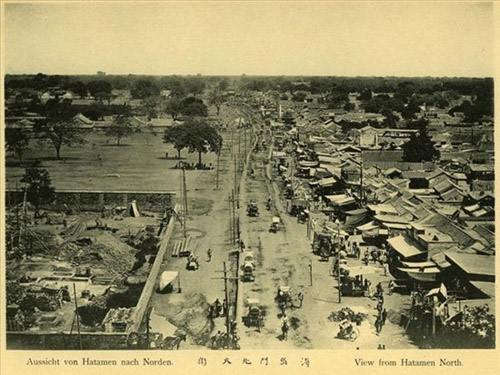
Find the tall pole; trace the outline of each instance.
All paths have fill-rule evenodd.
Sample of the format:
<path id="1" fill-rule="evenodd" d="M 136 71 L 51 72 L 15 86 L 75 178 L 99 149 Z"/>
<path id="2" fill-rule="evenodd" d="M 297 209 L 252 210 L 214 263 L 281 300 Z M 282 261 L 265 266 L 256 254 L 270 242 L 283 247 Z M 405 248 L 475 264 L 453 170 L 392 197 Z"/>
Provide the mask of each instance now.
<path id="1" fill-rule="evenodd" d="M 230 333 L 229 314 L 229 303 L 228 294 L 227 277 L 226 262 L 223 262 L 224 283 L 224 288 L 226 305 L 226 309 L 225 313 L 226 319 L 226 329 L 227 337 L 229 338 Z"/>
<path id="2" fill-rule="evenodd" d="M 233 190 L 231 199 L 232 207 L 232 212 L 231 210 L 233 225 L 233 244 L 237 243 L 236 242 L 236 224 L 235 205 L 235 194 Z"/>
<path id="3" fill-rule="evenodd" d="M 187 217 L 188 211 L 188 206 L 187 193 L 187 189 L 185 173 L 185 169 L 183 166 L 182 173 L 183 184 L 184 196 L 183 194 L 184 202 L 185 214 Z"/>
<path id="4" fill-rule="evenodd" d="M 338 303 L 341 303 L 341 279 L 340 260 L 340 222 L 337 222 L 337 245 L 338 243 L 337 252 L 337 267 L 338 285 Z"/>
<path id="5" fill-rule="evenodd" d="M 80 325 L 78 311 L 78 307 L 76 291 L 76 287 L 75 283 L 73 283 L 74 301 L 75 307 L 76 321 L 77 329 L 79 340 L 79 347 L 81 351 L 83 349 L 82 344 L 80 328 Z"/>
<path id="6" fill-rule="evenodd" d="M 219 146 L 219 150 L 217 154 L 216 169 L 216 188 L 218 191 L 219 187 L 219 169 L 220 153 L 221 151 Z"/>
<path id="7" fill-rule="evenodd" d="M 228 198 L 229 210 L 228 209 L 229 217 L 229 227 L 230 245 L 232 246 L 234 242 L 233 239 L 233 232 L 234 234 L 233 225 L 233 214 L 232 209 L 231 194 Z"/>

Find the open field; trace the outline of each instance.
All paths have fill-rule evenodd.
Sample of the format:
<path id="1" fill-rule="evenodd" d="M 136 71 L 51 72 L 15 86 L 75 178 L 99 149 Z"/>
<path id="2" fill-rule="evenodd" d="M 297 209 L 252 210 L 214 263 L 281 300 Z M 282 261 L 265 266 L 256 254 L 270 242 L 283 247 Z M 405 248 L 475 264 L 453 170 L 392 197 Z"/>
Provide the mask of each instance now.
<path id="1" fill-rule="evenodd" d="M 123 145 L 116 146 L 115 141 L 101 133 L 90 133 L 86 136 L 87 144 L 71 147 L 61 147 L 61 160 L 56 160 L 54 148 L 49 144 L 39 144 L 37 140 L 32 140 L 29 150 L 26 154 L 25 160 L 30 161 L 40 159 L 43 167 L 49 170 L 53 185 L 58 189 L 99 190 L 177 191 L 179 187 L 179 170 L 171 169 L 179 162 L 175 158 L 178 152 L 170 146 L 162 142 L 162 130 L 157 130 L 155 134 L 145 129 L 142 133 L 136 134 L 122 141 Z M 6 176 L 8 188 L 15 188 L 24 173 L 24 167 L 20 167 L 16 165 L 7 165 Z M 213 173 L 215 179 L 215 170 L 207 171 L 187 170 L 186 177 L 188 186 L 194 187 L 194 181 L 199 174 Z M 181 154 L 183 162 L 196 163 L 198 157 L 197 153 L 189 153 L 184 149 Z M 203 155 L 202 161 L 206 164 L 216 165 L 216 156 L 211 153 Z M 170 159 L 164 159 L 167 151 Z"/>

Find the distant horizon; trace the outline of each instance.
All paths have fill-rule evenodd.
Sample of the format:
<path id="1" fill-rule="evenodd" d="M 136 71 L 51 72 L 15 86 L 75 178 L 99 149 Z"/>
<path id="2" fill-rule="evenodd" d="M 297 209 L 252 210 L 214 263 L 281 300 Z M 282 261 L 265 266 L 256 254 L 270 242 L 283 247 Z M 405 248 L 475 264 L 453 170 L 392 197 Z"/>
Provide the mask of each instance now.
<path id="1" fill-rule="evenodd" d="M 67 74 L 59 73 L 46 73 L 42 71 L 39 71 L 35 73 L 17 73 L 5 72 L 4 75 L 17 76 L 30 76 L 39 74 L 43 74 L 49 76 L 66 76 L 70 77 L 85 76 L 96 76 L 100 77 L 117 76 L 124 76 L 163 77 L 173 76 L 190 77 L 233 77 L 237 78 L 246 77 L 261 77 L 265 78 L 278 77 L 325 78 L 400 78 L 423 78 L 438 79 L 442 78 L 449 79 L 494 79 L 494 76 L 449 76 L 443 75 L 439 76 L 427 75 L 416 75 L 412 76 L 408 75 L 346 75 L 316 74 L 312 75 L 306 74 L 249 74 L 245 73 L 239 74 L 212 74 L 190 73 L 174 73 L 158 74 L 136 73 L 105 73 L 104 75 L 100 75 L 97 73 L 71 73 Z"/>
<path id="2" fill-rule="evenodd" d="M 280 1 L 252 2 L 187 2 L 117 2 L 5 3 L 4 12 L 5 57 L 4 70 L 10 74 L 45 71 L 49 75 L 92 75 L 99 70 L 111 75 L 150 75 L 173 75 L 238 76 L 244 73 L 248 76 L 429 77 L 492 77 L 495 71 L 494 58 L 494 4 L 486 2 L 284 2 Z"/>

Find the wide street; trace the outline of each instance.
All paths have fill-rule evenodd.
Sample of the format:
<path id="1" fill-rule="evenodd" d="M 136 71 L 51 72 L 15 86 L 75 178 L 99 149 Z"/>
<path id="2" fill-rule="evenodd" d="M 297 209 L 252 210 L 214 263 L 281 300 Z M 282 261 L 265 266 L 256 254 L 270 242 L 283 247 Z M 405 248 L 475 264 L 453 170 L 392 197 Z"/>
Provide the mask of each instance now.
<path id="1" fill-rule="evenodd" d="M 380 336 L 376 335 L 373 323 L 376 317 L 375 302 L 365 297 L 344 297 L 339 305 L 337 282 L 331 275 L 331 262 L 322 262 L 312 253 L 310 240 L 307 236 L 307 225 L 298 223 L 296 218 L 286 213 L 286 203 L 279 190 L 276 178 L 268 179 L 272 174 L 272 162 L 267 163 L 270 153 L 268 149 L 251 154 L 248 170 L 242 174 L 239 212 L 241 237 L 247 250 L 254 251 L 256 258 L 255 282 L 240 281 L 236 313 L 241 349 L 270 348 L 359 348 L 375 349 L 380 344 L 393 348 L 403 348 L 414 347 L 403 334 L 402 329 L 388 320 Z M 172 318 L 169 313 L 173 305 L 181 305 L 194 294 L 203 295 L 208 303 L 213 303 L 217 297 L 221 302 L 225 296 L 221 271 L 225 261 L 232 277 L 236 275 L 235 266 L 229 260 L 229 253 L 233 248 L 230 244 L 228 199 L 234 186 L 234 161 L 232 151 L 237 155 L 237 128 L 233 133 L 234 150 L 231 150 L 231 129 L 223 133 L 225 144 L 220 157 L 219 189 L 215 189 L 215 172 L 200 174 L 195 183 L 187 187 L 189 209 L 187 227 L 187 235 L 197 239 L 197 255 L 200 260 L 200 268 L 194 272 L 186 270 L 186 258 L 168 257 L 162 267 L 166 270 L 177 270 L 180 274 L 182 294 L 155 294 L 152 303 L 157 313 Z M 369 317 L 360 327 L 360 337 L 354 342 L 335 339 L 339 323 L 328 321 L 328 315 L 346 305 L 358 312 L 366 313 Z M 281 338 L 281 317 L 275 298 L 279 285 L 290 286 L 294 305 L 287 313 L 291 328 L 287 341 Z M 248 298 L 258 298 L 265 313 L 263 327 L 260 332 L 254 327 L 246 327 L 242 320 L 248 309 L 246 302 Z M 372 282 L 389 282 L 381 267 L 370 265 L 364 270 Z M 247 202 L 255 200 L 259 208 L 259 217 L 248 217 L 246 211 Z M 282 224 L 276 234 L 269 231 L 273 215 L 280 217 Z M 387 296 L 386 308 L 401 305 L 401 296 Z M 217 318 L 211 334 L 224 330 L 224 318 Z M 182 237 L 181 225 L 177 225 L 171 245 Z M 265 203 L 270 194 L 274 202 L 270 211 L 266 210 Z M 300 290 L 304 293 L 304 300 L 301 308 L 297 295 Z M 197 348 L 197 344 L 189 338 L 185 347 Z M 208 248 L 212 249 L 212 259 L 207 263 L 206 252 Z M 358 260 L 349 260 L 349 265 L 361 267 Z M 248 173 L 251 168 L 255 171 L 253 176 Z M 241 154 L 244 147 L 240 144 Z"/>

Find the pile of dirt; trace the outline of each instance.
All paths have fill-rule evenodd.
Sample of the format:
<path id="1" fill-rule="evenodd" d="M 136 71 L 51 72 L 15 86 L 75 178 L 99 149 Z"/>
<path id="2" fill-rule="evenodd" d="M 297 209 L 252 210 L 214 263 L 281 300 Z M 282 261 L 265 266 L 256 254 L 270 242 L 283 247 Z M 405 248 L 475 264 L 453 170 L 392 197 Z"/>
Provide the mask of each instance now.
<path id="1" fill-rule="evenodd" d="M 156 254 L 158 248 L 159 238 L 153 231 L 144 229 L 139 231 L 133 236 L 127 239 L 127 244 L 139 250 L 140 250 L 146 254 Z"/>
<path id="2" fill-rule="evenodd" d="M 394 309 L 389 309 L 387 312 L 387 320 L 389 320 L 392 324 L 399 325 L 401 324 L 402 316 L 402 311 L 392 310 Z"/>
<path id="3" fill-rule="evenodd" d="M 186 295 L 185 295 L 183 300 L 174 304 L 169 304 L 166 310 L 166 318 L 174 325 L 185 332 L 193 341 L 196 345 L 206 345 L 209 341 L 212 327 L 208 318 L 208 309 L 209 305 L 204 295 L 197 293 L 191 293 Z"/>
<path id="4" fill-rule="evenodd" d="M 51 229 L 43 229 L 39 228 L 35 229 L 32 228 L 25 232 L 25 241 L 27 245 L 27 252 L 31 254 L 35 254 L 58 255 L 59 247 L 63 244 L 64 240 L 57 234 Z"/>
<path id="5" fill-rule="evenodd" d="M 135 255 L 137 251 L 135 249 L 124 243 L 108 232 L 104 232 L 100 233 L 96 233 L 94 236 L 88 236 L 91 240 L 91 245 L 80 247 L 80 251 L 75 255 L 74 260 L 81 264 L 84 263 L 96 263 L 114 273 L 124 273 L 131 270 L 136 260 Z"/>
<path id="6" fill-rule="evenodd" d="M 346 319 L 351 321 L 353 322 L 357 322 L 361 323 L 364 320 L 368 318 L 368 315 L 364 313 L 356 312 L 351 309 L 348 307 L 343 307 L 343 308 L 337 311 L 332 311 L 328 317 L 328 320 L 334 322 L 338 322 L 342 321 Z"/>

